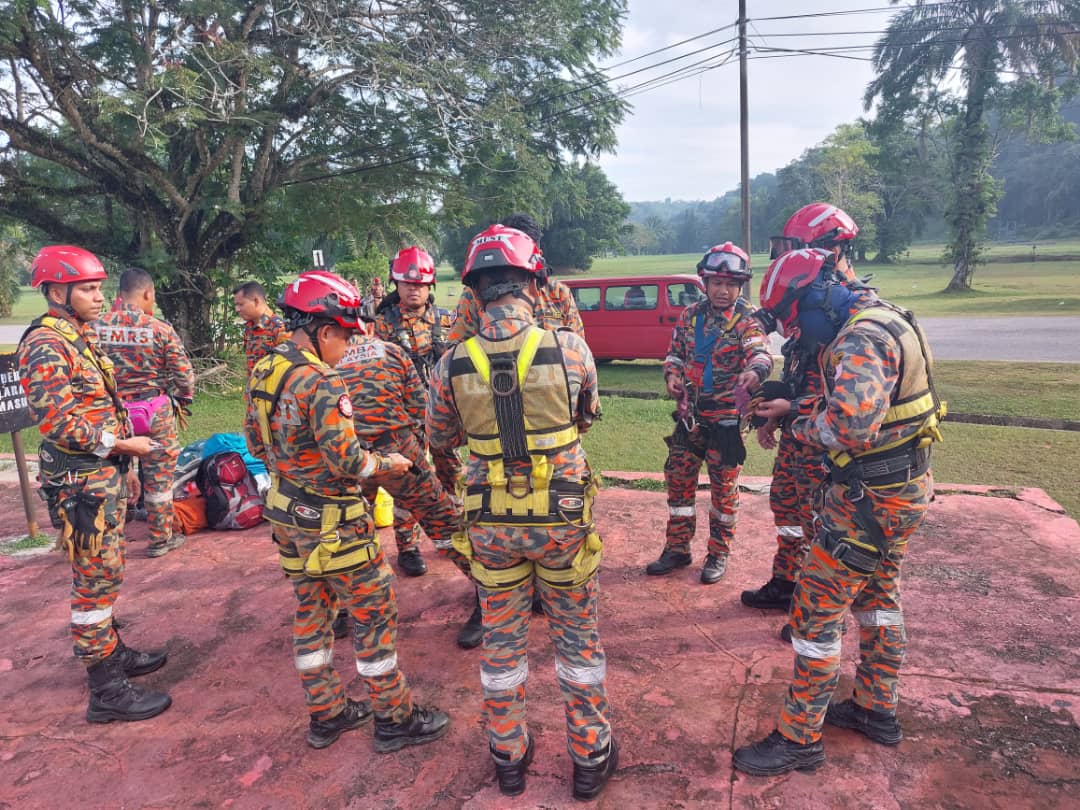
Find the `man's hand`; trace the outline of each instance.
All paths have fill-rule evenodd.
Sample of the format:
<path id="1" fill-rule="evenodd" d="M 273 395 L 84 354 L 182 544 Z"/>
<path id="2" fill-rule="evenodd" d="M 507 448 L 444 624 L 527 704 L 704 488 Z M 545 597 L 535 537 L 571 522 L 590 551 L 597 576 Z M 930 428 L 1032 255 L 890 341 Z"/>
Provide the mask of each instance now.
<path id="1" fill-rule="evenodd" d="M 756 430 L 757 440 L 762 449 L 770 450 L 776 448 L 778 442 L 775 435 L 778 424 L 775 420 L 770 418 Z"/>
<path id="2" fill-rule="evenodd" d="M 413 465 L 413 462 L 401 454 L 396 452 L 382 456 L 376 474 L 378 476 L 395 477 L 400 477 L 407 473 Z"/>
<path id="3" fill-rule="evenodd" d="M 141 494 L 141 487 L 137 473 L 133 470 L 129 470 L 126 475 L 127 495 L 128 500 L 132 502 L 137 502 Z"/>
<path id="4" fill-rule="evenodd" d="M 139 457 L 143 457 L 149 454 L 153 450 L 151 439 L 147 436 L 138 436 L 125 439 L 116 439 L 112 452 L 113 455 L 127 455 Z"/>
<path id="5" fill-rule="evenodd" d="M 667 393 L 674 399 L 678 399 L 682 397 L 685 391 L 685 386 L 683 382 L 677 374 L 671 374 L 666 379 L 666 383 Z"/>
<path id="6" fill-rule="evenodd" d="M 788 416 L 791 412 L 792 408 L 791 400 L 778 398 L 759 403 L 755 409 L 754 413 L 758 416 L 778 422 Z"/>
<path id="7" fill-rule="evenodd" d="M 756 371 L 748 369 L 738 375 L 735 382 L 735 386 L 741 386 L 751 393 L 755 391 L 760 385 L 760 378 Z"/>

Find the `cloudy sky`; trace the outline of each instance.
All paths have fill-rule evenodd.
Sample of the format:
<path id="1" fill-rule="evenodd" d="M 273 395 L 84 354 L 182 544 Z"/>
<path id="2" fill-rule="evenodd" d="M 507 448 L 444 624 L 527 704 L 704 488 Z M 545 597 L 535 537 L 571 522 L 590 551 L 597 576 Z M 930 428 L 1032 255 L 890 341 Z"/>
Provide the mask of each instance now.
<path id="1" fill-rule="evenodd" d="M 739 185 L 739 73 L 736 41 L 720 44 L 738 34 L 734 27 L 619 67 L 619 63 L 732 23 L 737 18 L 738 0 L 630 0 L 621 53 L 605 63 L 613 77 L 700 49 L 708 50 L 613 82 L 618 87 L 627 88 L 704 59 L 716 65 L 730 54 L 730 61 L 715 69 L 628 97 L 634 108 L 619 129 L 618 153 L 604 156 L 598 162 L 628 200 L 711 199 Z M 862 95 L 873 73 L 869 62 L 816 55 L 786 55 L 779 58 L 753 58 L 748 62 L 750 118 L 750 175 L 778 169 L 827 136 L 838 125 L 862 115 Z M 871 45 L 894 11 L 885 0 L 824 0 L 810 5 L 803 0 L 748 0 L 750 45 L 765 48 L 831 48 Z M 866 9 L 879 10 L 814 18 L 767 20 L 763 18 Z M 870 55 L 869 49 L 845 51 L 862 60 Z M 775 52 L 751 52 L 751 56 L 775 56 Z"/>

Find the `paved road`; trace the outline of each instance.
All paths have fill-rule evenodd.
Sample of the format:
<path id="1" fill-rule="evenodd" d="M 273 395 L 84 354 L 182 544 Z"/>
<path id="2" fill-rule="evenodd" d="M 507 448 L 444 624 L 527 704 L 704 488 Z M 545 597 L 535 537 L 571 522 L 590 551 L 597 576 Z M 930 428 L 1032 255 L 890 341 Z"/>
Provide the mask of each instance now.
<path id="1" fill-rule="evenodd" d="M 1080 316 L 1050 316 L 1044 317 L 938 318 L 919 319 L 930 338 L 935 357 L 944 360 L 995 360 L 1080 363 Z M 16 325 L 0 325 L 0 344 L 16 344 L 25 327 Z M 776 341 L 777 349 L 782 341 Z"/>

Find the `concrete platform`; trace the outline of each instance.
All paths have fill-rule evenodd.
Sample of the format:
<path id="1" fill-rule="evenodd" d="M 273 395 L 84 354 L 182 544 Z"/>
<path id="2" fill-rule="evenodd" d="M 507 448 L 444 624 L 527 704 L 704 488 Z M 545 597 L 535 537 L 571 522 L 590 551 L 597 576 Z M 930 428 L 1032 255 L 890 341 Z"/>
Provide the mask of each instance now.
<path id="1" fill-rule="evenodd" d="M 792 653 L 776 636 L 782 616 L 741 607 L 738 593 L 765 580 L 774 546 L 765 494 L 744 493 L 736 551 L 724 581 L 714 586 L 699 585 L 697 565 L 668 578 L 646 578 L 642 568 L 659 552 L 666 510 L 662 493 L 607 488 L 598 502 L 598 520 L 607 543 L 602 574 L 602 622 L 614 723 L 622 748 L 622 767 L 596 805 L 611 808 L 1077 808 L 1080 799 L 1080 527 L 1040 491 L 945 486 L 909 552 L 904 602 L 911 647 L 902 680 L 904 743 L 890 750 L 847 731 L 826 728 L 827 765 L 817 772 L 763 780 L 732 772 L 731 749 L 771 731 L 791 669 Z M 561 713 L 545 619 L 533 623 L 529 712 L 538 751 L 524 796 L 510 801 L 497 794 L 483 732 L 476 653 L 456 649 L 453 635 L 468 613 L 468 588 L 452 568 L 428 550 L 429 575 L 396 581 L 401 615 L 400 660 L 420 699 L 450 710 L 454 728 L 442 742 L 381 757 L 372 753 L 370 727 L 349 733 L 323 752 L 305 745 L 306 715 L 290 652 L 292 593 L 279 572 L 267 529 L 195 535 L 182 550 L 154 560 L 145 558 L 145 523 L 130 528 L 129 567 L 117 613 L 129 623 L 124 637 L 136 647 L 169 649 L 169 665 L 143 681 L 170 691 L 175 704 L 158 719 L 93 727 L 85 722 L 86 679 L 69 654 L 66 562 L 55 553 L 0 558 L 0 808 L 483 808 L 572 806 Z M 0 484 L 0 536 L 22 533 L 17 487 Z M 857 635 L 847 633 L 841 695 L 849 692 Z M 338 644 L 337 663 L 347 680 L 354 671 L 346 645 Z M 697 561 L 705 554 L 703 529 L 694 550 Z M 361 696 L 362 686 L 353 679 L 350 694 Z"/>

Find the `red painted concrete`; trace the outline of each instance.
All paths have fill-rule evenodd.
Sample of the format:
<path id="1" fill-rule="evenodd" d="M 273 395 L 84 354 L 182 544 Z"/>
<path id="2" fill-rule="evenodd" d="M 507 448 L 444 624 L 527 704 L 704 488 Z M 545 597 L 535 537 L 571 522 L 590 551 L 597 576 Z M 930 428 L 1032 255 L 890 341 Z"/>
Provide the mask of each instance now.
<path id="1" fill-rule="evenodd" d="M 669 578 L 645 578 L 641 568 L 659 552 L 666 509 L 662 493 L 607 489 L 598 501 L 598 519 L 607 543 L 602 578 L 602 619 L 615 728 L 622 745 L 622 767 L 597 804 L 609 808 L 712 807 L 765 808 L 1043 808 L 1080 806 L 1080 527 L 1038 490 L 1004 498 L 1004 490 L 945 486 L 909 553 L 904 606 L 911 644 L 902 683 L 905 742 L 891 750 L 846 731 L 826 729 L 827 765 L 816 773 L 761 780 L 732 773 L 730 749 L 770 731 L 791 667 L 791 649 L 775 638 L 782 617 L 742 608 L 738 591 L 765 581 L 773 545 L 767 501 L 761 494 L 744 494 L 735 556 L 722 583 L 700 586 L 696 566 Z M 181 551 L 153 560 L 144 558 L 145 523 L 131 528 L 130 561 L 118 613 L 130 623 L 124 637 L 135 646 L 168 648 L 170 664 L 144 681 L 171 690 L 175 705 L 159 719 L 94 727 L 85 723 L 86 679 L 71 658 L 66 630 L 68 568 L 57 554 L 0 559 L 0 807 L 477 808 L 573 806 L 552 657 L 543 619 L 535 623 L 529 710 L 538 750 L 525 795 L 510 802 L 496 792 L 482 728 L 476 653 L 456 649 L 453 635 L 467 613 L 467 586 L 428 550 L 431 572 L 422 579 L 398 579 L 401 662 L 420 699 L 450 710 L 454 726 L 448 738 L 434 744 L 384 757 L 372 753 L 369 728 L 349 733 L 328 750 L 314 752 L 304 744 L 306 716 L 290 653 L 291 591 L 279 572 L 266 530 L 195 535 Z M 0 484 L 0 537 L 22 531 L 17 488 Z M 842 694 L 849 690 L 857 634 L 847 633 Z M 337 663 L 347 679 L 353 671 L 346 646 L 338 644 Z M 704 538 L 700 531 L 694 554 L 702 557 Z"/>

